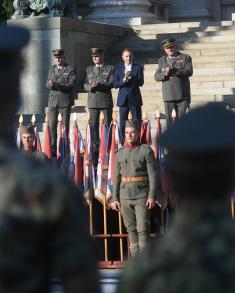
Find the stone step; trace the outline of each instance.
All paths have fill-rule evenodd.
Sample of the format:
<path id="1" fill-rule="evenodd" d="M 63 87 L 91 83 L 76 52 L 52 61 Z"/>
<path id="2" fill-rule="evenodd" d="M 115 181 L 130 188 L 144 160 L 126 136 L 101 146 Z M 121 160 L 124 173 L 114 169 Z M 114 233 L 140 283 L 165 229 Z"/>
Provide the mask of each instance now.
<path id="1" fill-rule="evenodd" d="M 232 85 L 235 80 L 235 74 L 231 75 L 213 76 L 209 75 L 203 76 L 204 75 L 194 76 L 190 77 L 191 85 L 192 87 L 194 83 L 198 83 L 198 82 L 202 84 L 205 82 L 205 83 L 210 82 L 228 82 L 225 87 L 229 86 L 229 82 L 231 82 Z M 146 72 L 145 74 L 144 81 L 144 85 L 150 85 L 154 83 L 155 83 L 154 76 L 155 70 L 150 73 L 150 74 Z"/>
<path id="2" fill-rule="evenodd" d="M 212 22 L 208 22 L 207 21 L 203 22 L 192 22 L 172 23 L 153 24 L 149 24 L 138 26 L 136 26 L 132 25 L 131 28 L 138 32 L 139 31 L 154 31 L 157 33 L 162 32 L 166 33 L 173 32 L 188 32 L 189 30 L 193 31 L 218 31 L 224 29 L 235 29 L 234 23 L 231 21 Z"/>
<path id="3" fill-rule="evenodd" d="M 225 75 L 234 75 L 235 71 L 235 68 L 231 67 L 222 68 L 218 67 L 204 68 L 204 66 L 201 68 L 195 68 L 193 72 L 193 76 L 203 76 L 210 75 L 215 76 L 220 75 L 220 74 L 224 76 Z M 146 76 L 152 75 L 153 76 L 156 70 L 157 66 L 156 64 L 156 68 L 154 68 L 151 70 L 145 71 L 144 74 Z"/>

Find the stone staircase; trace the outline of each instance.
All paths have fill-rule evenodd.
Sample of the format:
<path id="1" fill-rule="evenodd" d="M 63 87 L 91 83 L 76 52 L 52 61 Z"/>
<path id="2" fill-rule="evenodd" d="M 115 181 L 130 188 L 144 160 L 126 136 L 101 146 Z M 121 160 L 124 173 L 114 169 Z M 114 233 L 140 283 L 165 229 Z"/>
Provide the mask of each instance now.
<path id="1" fill-rule="evenodd" d="M 141 90 L 143 98 L 143 111 L 148 113 L 148 117 L 153 121 L 155 111 L 159 109 L 164 119 L 164 107 L 162 99 L 161 83 L 154 82 L 154 74 L 158 65 L 158 59 L 163 53 L 161 47 L 161 41 L 168 37 L 174 37 L 177 41 L 177 47 L 180 51 L 191 55 L 193 61 L 194 73 L 191 79 L 192 108 L 206 103 L 210 101 L 223 101 L 232 108 L 235 108 L 235 24 L 230 21 L 216 23 L 202 23 L 198 22 L 184 23 L 176 23 L 134 26 L 132 27 L 133 31 L 129 33 L 110 48 L 105 62 L 115 65 L 121 62 L 121 51 L 127 47 L 132 49 L 134 53 L 134 61 L 143 65 L 144 69 L 145 83 Z M 75 105 L 81 109 L 85 109 L 86 105 L 87 93 L 79 93 Z M 85 123 L 85 119 L 86 113 L 79 115 L 81 120 L 80 128 L 82 129 Z M 117 90 L 113 89 L 113 94 L 114 102 L 116 102 Z M 119 112 L 116 106 L 113 110 Z M 154 123 L 152 125 L 154 129 Z"/>

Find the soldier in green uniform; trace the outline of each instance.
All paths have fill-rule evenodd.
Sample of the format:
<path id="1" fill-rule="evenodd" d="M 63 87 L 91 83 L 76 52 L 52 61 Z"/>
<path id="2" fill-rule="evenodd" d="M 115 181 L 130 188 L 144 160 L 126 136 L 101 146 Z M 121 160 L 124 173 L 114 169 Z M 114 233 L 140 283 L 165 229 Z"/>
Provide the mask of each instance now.
<path id="1" fill-rule="evenodd" d="M 113 66 L 104 63 L 104 50 L 100 48 L 91 48 L 91 54 L 94 65 L 88 66 L 86 70 L 86 78 L 84 88 L 88 93 L 88 99 L 87 103 L 90 115 L 90 122 L 93 127 L 94 131 L 94 142 L 93 140 L 94 147 L 94 151 L 99 151 L 99 131 L 100 113 L 103 112 L 104 116 L 104 120 L 108 128 L 112 120 L 112 114 L 113 102 L 111 90 L 113 86 Z"/>
<path id="2" fill-rule="evenodd" d="M 132 256 L 136 255 L 149 241 L 150 219 L 150 209 L 155 208 L 157 193 L 157 180 L 156 163 L 152 149 L 146 145 L 139 144 L 140 126 L 137 120 L 132 121 L 127 121 L 125 128 L 125 144 L 119 150 L 116 155 L 115 164 L 113 195 L 113 201 L 112 205 L 113 209 L 119 210 L 121 209 L 123 220 L 128 233 L 130 245 L 130 251 Z"/>
<path id="3" fill-rule="evenodd" d="M 134 261 L 130 263 L 124 275 L 118 292 L 167 293 L 205 293 L 209 292 L 218 293 L 230 293 L 235 292 L 235 284 L 234 280 L 235 262 L 234 250 L 235 240 L 235 227 L 230 213 L 229 204 L 231 192 L 235 186 L 234 176 L 235 142 L 234 128 L 235 122 L 235 114 L 220 105 L 208 105 L 192 111 L 174 123 L 160 138 L 160 143 L 167 148 L 168 154 L 165 164 L 169 190 L 174 193 L 178 200 L 178 206 L 174 220 L 170 228 L 162 239 L 157 239 Z"/>
<path id="4" fill-rule="evenodd" d="M 26 156 L 16 150 L 14 132 L 9 130 L 15 121 L 15 114 L 20 104 L 19 93 L 19 83 L 22 60 L 19 53 L 21 49 L 29 40 L 29 34 L 26 29 L 2 25 L 0 29 L 0 94 L 2 102 L 0 110 L 0 219 L 0 293 L 11 293 L 15 292 L 22 293 L 50 292 L 50 276 L 55 275 L 61 277 L 65 292 L 73 293 L 78 292 L 100 292 L 97 280 L 96 264 L 93 245 L 88 235 L 87 213 L 83 205 L 81 192 L 70 182 L 57 171 Z"/>
<path id="5" fill-rule="evenodd" d="M 64 124 L 67 135 L 69 134 L 70 114 L 72 105 L 74 105 L 74 89 L 76 77 L 76 71 L 74 67 L 66 62 L 64 50 L 60 49 L 55 49 L 52 51 L 54 58 L 54 65 L 52 65 L 49 71 L 48 78 L 46 83 L 46 87 L 50 90 L 50 93 L 48 101 L 48 114 L 50 130 L 52 151 L 52 156 L 56 156 L 57 152 L 57 130 L 58 114 L 60 113 L 62 117 L 63 124 Z"/>
<path id="6" fill-rule="evenodd" d="M 162 45 L 166 56 L 161 57 L 158 62 L 158 68 L 154 76 L 155 80 L 162 83 L 163 99 L 165 108 L 166 120 L 168 127 L 172 122 L 172 110 L 175 109 L 177 117 L 181 117 L 186 111 L 190 105 L 191 98 L 189 77 L 192 76 L 193 72 L 192 60 L 190 56 L 186 54 L 180 52 L 176 50 L 175 39 L 170 38 L 162 41 Z"/>
<path id="7" fill-rule="evenodd" d="M 40 161 L 44 162 L 48 161 L 46 154 L 41 151 L 39 151 L 35 148 L 34 144 L 35 140 L 35 136 L 34 127 L 32 126 L 24 126 L 22 127 L 21 128 L 21 134 L 22 150 L 24 153 L 29 155 L 33 158 Z"/>

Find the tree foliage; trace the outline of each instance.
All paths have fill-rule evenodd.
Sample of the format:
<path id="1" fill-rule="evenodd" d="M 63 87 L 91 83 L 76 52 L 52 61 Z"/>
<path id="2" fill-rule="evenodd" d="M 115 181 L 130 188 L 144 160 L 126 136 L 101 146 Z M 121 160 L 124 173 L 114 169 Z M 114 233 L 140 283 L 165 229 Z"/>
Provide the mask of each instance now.
<path id="1" fill-rule="evenodd" d="M 1 22 L 6 20 L 10 18 L 13 14 L 14 13 L 13 0 L 0 0 L 0 20 Z"/>

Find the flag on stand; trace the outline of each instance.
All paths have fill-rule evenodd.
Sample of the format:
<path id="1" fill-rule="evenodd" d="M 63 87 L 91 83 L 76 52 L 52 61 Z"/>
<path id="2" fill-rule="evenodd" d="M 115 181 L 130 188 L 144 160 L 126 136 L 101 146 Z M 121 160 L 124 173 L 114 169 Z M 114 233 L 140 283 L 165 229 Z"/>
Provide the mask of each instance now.
<path id="1" fill-rule="evenodd" d="M 149 119 L 146 118 L 145 120 L 144 118 L 141 126 L 140 139 L 140 143 L 149 145 L 149 147 L 152 143 L 151 132 L 151 127 Z"/>
<path id="2" fill-rule="evenodd" d="M 47 117 L 46 119 L 46 126 L 45 130 L 44 145 L 44 152 L 49 160 L 52 158 L 51 144 L 50 129 L 49 124 L 47 120 Z"/>
<path id="3" fill-rule="evenodd" d="M 69 172 L 70 176 L 74 179 L 74 182 L 76 186 L 82 186 L 83 182 L 83 169 L 82 158 L 82 154 L 84 154 L 85 148 L 84 142 L 80 131 L 79 131 L 77 123 L 75 122 L 73 126 L 72 131 L 70 131 L 70 159 Z"/>
<path id="4" fill-rule="evenodd" d="M 93 143 L 92 136 L 93 138 L 92 132 L 92 128 L 89 122 L 89 120 L 86 126 L 85 146 L 84 161 L 84 163 L 83 161 L 84 167 L 83 166 L 84 172 L 83 178 L 84 186 L 84 197 L 89 201 L 91 201 L 94 195 L 95 178 L 94 165 Z"/>
<path id="5" fill-rule="evenodd" d="M 60 170 L 65 174 L 67 174 L 69 165 L 69 146 L 68 139 L 65 128 L 60 121 L 59 126 L 59 141 L 57 153 L 57 162 L 58 160 Z"/>
<path id="6" fill-rule="evenodd" d="M 34 146 L 35 150 L 40 151 L 42 151 L 41 145 L 40 138 L 38 130 L 38 127 L 36 126 L 34 126 L 34 130 L 35 136 Z"/>
<path id="7" fill-rule="evenodd" d="M 109 156 L 108 176 L 107 187 L 107 189 L 106 200 L 108 204 L 111 198 L 112 198 L 112 194 L 114 179 L 114 170 L 115 156 L 117 149 L 118 151 L 118 146 L 121 141 L 120 129 L 119 129 L 117 120 L 113 120 L 111 123 L 109 130 L 108 139 L 107 152 Z"/>
<path id="8" fill-rule="evenodd" d="M 99 155 L 97 169 L 96 183 L 95 196 L 99 201 L 103 202 L 103 195 L 106 195 L 107 191 L 108 168 L 108 156 L 107 152 L 108 136 L 108 128 L 104 121 L 103 117 L 101 115 L 100 128 L 100 142 Z"/>

